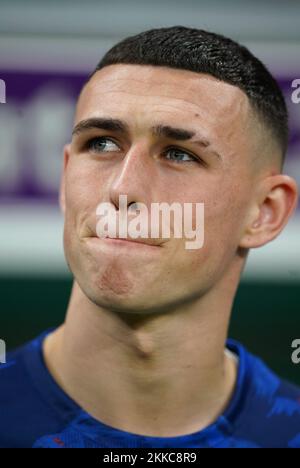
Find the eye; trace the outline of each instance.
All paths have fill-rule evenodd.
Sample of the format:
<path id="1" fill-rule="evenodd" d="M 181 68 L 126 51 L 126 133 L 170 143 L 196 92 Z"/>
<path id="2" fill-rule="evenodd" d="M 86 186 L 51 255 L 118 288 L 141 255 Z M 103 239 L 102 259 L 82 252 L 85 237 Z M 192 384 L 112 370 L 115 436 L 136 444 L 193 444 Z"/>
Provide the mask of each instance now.
<path id="1" fill-rule="evenodd" d="M 171 156 L 165 158 L 179 163 L 184 162 L 201 162 L 199 159 L 185 151 L 182 150 L 178 148 L 170 148 L 165 152 L 166 156 L 168 154 Z"/>
<path id="2" fill-rule="evenodd" d="M 102 152 L 111 152 L 115 151 L 119 149 L 117 145 L 110 139 L 106 137 L 95 137 L 87 142 L 86 148 L 89 150 L 97 153 Z"/>

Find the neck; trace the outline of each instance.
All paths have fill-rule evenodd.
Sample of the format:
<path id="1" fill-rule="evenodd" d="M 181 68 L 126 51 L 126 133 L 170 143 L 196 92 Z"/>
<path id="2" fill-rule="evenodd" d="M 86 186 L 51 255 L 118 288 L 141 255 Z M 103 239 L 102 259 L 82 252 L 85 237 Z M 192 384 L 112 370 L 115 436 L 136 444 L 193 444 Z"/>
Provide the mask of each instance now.
<path id="1" fill-rule="evenodd" d="M 121 315 L 97 306 L 88 299 L 74 281 L 74 283 L 65 323 L 45 339 L 44 344 L 45 361 L 54 378 L 70 397 L 95 418 L 113 427 L 130 432 L 151 436 L 170 437 L 195 432 L 208 426 L 223 412 L 232 394 L 236 377 L 236 364 L 234 358 L 224 351 L 229 319 L 234 295 L 225 284 L 219 286 L 219 294 L 209 292 L 194 303 L 166 313 L 153 315 L 133 314 Z"/>

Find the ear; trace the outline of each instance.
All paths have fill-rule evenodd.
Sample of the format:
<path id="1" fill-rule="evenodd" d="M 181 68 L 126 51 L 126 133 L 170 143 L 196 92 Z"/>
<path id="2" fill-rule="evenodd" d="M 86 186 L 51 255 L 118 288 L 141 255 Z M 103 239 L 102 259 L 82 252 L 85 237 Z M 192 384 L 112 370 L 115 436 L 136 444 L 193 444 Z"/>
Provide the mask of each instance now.
<path id="1" fill-rule="evenodd" d="M 279 235 L 287 223 L 296 207 L 298 199 L 298 192 L 296 180 L 286 175 L 279 174 L 267 177 L 261 181 L 258 191 L 256 204 L 252 208 L 248 221 L 239 245 L 242 248 L 257 248 L 271 241 Z"/>
<path id="2" fill-rule="evenodd" d="M 64 215 L 65 213 L 65 187 L 66 171 L 70 155 L 70 148 L 71 144 L 68 144 L 64 146 L 63 159 L 63 167 L 61 177 L 59 193 L 59 205 L 61 210 Z"/>

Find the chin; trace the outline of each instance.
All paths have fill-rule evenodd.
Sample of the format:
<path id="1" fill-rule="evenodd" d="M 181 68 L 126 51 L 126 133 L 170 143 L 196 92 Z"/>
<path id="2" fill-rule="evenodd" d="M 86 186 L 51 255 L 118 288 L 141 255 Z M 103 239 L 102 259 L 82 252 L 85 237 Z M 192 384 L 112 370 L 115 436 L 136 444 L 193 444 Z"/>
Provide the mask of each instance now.
<path id="1" fill-rule="evenodd" d="M 107 293 L 99 294 L 99 290 L 89 295 L 89 299 L 96 305 L 101 308 L 122 314 L 145 314 L 149 308 L 144 306 L 148 301 L 134 297 L 128 297 L 112 294 Z"/>

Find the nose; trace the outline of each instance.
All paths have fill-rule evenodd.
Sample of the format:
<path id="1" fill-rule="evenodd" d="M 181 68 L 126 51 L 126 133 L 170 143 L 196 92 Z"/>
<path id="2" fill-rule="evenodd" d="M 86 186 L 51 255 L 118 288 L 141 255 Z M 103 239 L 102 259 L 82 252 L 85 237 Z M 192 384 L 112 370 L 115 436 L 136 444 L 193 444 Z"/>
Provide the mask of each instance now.
<path id="1" fill-rule="evenodd" d="M 116 169 L 116 172 L 109 189 L 110 202 L 113 203 L 119 210 L 119 195 L 127 195 L 127 203 L 128 209 L 130 208 L 134 209 L 136 203 L 142 202 L 148 206 L 151 199 L 155 177 L 155 168 L 145 144 L 141 144 L 141 142 L 131 147 L 122 161 Z"/>

